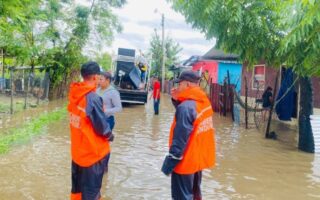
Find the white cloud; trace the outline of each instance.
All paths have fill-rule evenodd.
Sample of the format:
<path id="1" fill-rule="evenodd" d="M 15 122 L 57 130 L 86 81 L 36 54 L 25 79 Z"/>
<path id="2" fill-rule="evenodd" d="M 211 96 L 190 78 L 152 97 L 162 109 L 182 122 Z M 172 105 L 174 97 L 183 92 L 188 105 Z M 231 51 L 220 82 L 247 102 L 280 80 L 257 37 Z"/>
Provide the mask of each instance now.
<path id="1" fill-rule="evenodd" d="M 127 0 L 127 2 L 122 9 L 113 9 L 113 11 L 118 17 L 123 27 L 122 33 L 115 35 L 115 39 L 111 47 L 104 47 L 104 49 L 110 52 L 117 52 L 118 47 L 140 49 L 144 51 L 148 49 L 150 38 L 156 28 L 161 35 L 161 14 L 164 13 L 165 17 L 165 34 L 168 35 L 176 41 L 179 42 L 183 49 L 180 56 L 181 59 L 186 59 L 193 55 L 202 55 L 208 51 L 215 43 L 215 40 L 209 41 L 206 40 L 204 35 L 197 30 L 193 30 L 190 25 L 186 23 L 184 18 L 181 14 L 174 11 L 166 0 Z M 85 0 L 76 0 L 79 1 L 87 1 Z"/>
<path id="2" fill-rule="evenodd" d="M 112 46 L 107 47 L 103 47 L 104 51 L 107 51 L 115 53 L 119 47 L 128 48 L 140 49 L 145 52 L 149 47 L 149 42 L 154 31 L 156 28 L 161 36 L 161 14 L 163 13 L 165 17 L 165 34 L 168 35 L 180 44 L 183 49 L 180 54 L 180 59 L 186 59 L 193 55 L 203 55 L 215 44 L 215 40 L 207 41 L 204 35 L 197 30 L 192 29 L 190 25 L 186 23 L 184 18 L 181 14 L 174 11 L 166 0 L 127 0 L 127 3 L 120 9 L 113 9 L 114 14 L 117 15 L 123 27 L 122 33 L 116 34 Z M 85 0 L 75 0 L 78 2 L 87 5 L 89 1 Z"/>
<path id="3" fill-rule="evenodd" d="M 203 35 L 199 32 L 193 31 L 173 29 L 169 29 L 168 31 L 167 29 L 167 35 L 168 33 L 171 37 L 176 38 L 185 39 L 192 38 L 196 38 L 205 40 Z M 192 42 L 191 40 L 190 42 Z"/>

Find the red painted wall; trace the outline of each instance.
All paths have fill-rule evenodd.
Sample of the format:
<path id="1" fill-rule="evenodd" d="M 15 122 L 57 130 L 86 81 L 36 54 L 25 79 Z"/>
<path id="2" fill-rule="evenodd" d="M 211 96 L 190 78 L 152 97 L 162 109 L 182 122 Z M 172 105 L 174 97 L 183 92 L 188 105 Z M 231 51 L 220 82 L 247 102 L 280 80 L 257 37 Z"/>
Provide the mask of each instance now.
<path id="1" fill-rule="evenodd" d="M 208 71 L 209 75 L 212 80 L 212 83 L 217 83 L 218 79 L 217 74 L 218 66 L 218 62 L 210 60 L 203 60 L 205 61 L 200 61 L 194 64 L 192 69 L 196 71 L 196 70 L 200 70 L 202 67 L 202 72 Z"/>

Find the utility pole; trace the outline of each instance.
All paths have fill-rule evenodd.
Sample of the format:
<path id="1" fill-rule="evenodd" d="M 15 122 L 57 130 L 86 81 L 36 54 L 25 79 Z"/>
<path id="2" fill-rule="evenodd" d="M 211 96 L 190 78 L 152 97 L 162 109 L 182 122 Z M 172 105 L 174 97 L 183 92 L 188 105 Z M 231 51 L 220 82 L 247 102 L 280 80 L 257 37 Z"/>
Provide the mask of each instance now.
<path id="1" fill-rule="evenodd" d="M 163 51 L 162 60 L 162 92 L 166 91 L 165 90 L 165 45 L 164 38 L 165 40 L 164 36 L 165 38 L 164 33 L 164 14 L 162 14 L 162 24 L 161 22 L 162 30 L 162 53 Z"/>

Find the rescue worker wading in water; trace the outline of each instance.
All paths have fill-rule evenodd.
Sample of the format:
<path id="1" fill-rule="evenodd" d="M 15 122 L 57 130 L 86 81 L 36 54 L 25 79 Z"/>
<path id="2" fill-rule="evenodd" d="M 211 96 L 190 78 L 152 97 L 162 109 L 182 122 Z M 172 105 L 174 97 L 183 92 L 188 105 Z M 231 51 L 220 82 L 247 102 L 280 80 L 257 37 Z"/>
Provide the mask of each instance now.
<path id="1" fill-rule="evenodd" d="M 176 108 L 175 116 L 171 127 L 169 141 L 169 155 L 166 157 L 161 170 L 164 174 L 169 175 L 171 174 L 171 195 L 174 200 L 201 200 L 202 198 L 200 187 L 203 169 L 213 167 L 215 163 L 215 139 L 212 119 L 213 111 L 210 102 L 205 93 L 198 85 L 200 78 L 196 72 L 190 71 L 184 71 L 175 82 L 179 84 L 178 88 L 172 89 L 172 99 L 173 103 Z"/>
<path id="2" fill-rule="evenodd" d="M 72 83 L 70 87 L 69 102 L 68 109 L 70 117 L 71 142 L 72 170 L 72 181 L 71 200 L 97 200 L 101 197 L 100 192 L 104 171 L 108 164 L 110 153 L 110 146 L 109 142 L 113 140 L 113 136 L 110 128 L 106 120 L 106 117 L 103 110 L 103 103 L 101 98 L 95 92 L 99 80 L 100 68 L 96 62 L 87 62 L 81 66 L 81 75 L 85 81 L 82 82 Z"/>

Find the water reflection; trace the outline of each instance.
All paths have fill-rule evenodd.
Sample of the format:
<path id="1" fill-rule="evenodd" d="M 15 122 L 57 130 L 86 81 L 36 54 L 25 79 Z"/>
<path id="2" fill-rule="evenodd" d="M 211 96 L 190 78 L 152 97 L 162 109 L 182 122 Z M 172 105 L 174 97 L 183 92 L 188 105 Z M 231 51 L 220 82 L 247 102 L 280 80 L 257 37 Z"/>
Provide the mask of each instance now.
<path id="1" fill-rule="evenodd" d="M 316 154 L 314 157 L 314 159 L 312 163 L 312 173 L 313 171 L 312 175 L 310 175 L 311 181 L 311 182 L 320 183 L 320 154 Z"/>
<path id="2" fill-rule="evenodd" d="M 265 140 L 262 134 L 253 129 L 246 130 L 234 124 L 222 117 L 214 116 L 217 144 L 217 165 L 215 169 L 203 171 L 203 182 L 202 186 L 204 199 L 312 199 L 320 199 L 320 159 L 319 155 L 306 154 L 298 151 L 293 141 L 295 136 L 292 132 L 284 132 L 280 137 L 280 141 Z M 116 136 L 113 144 L 108 175 L 104 177 L 102 192 L 104 199 L 112 200 L 143 199 L 158 200 L 170 199 L 170 179 L 161 173 L 160 169 L 164 156 L 168 150 L 168 135 L 174 111 L 169 99 L 164 97 L 161 102 L 160 116 L 154 116 L 152 104 L 144 106 L 134 106 L 126 107 L 123 112 L 118 115 L 114 132 Z M 8 153 L 0 156 L 0 195 L 2 200 L 17 199 L 67 199 L 70 191 L 70 170 L 69 133 L 67 121 L 61 122 L 49 125 L 46 129 L 47 133 L 35 138 L 28 144 L 18 146 Z"/>

